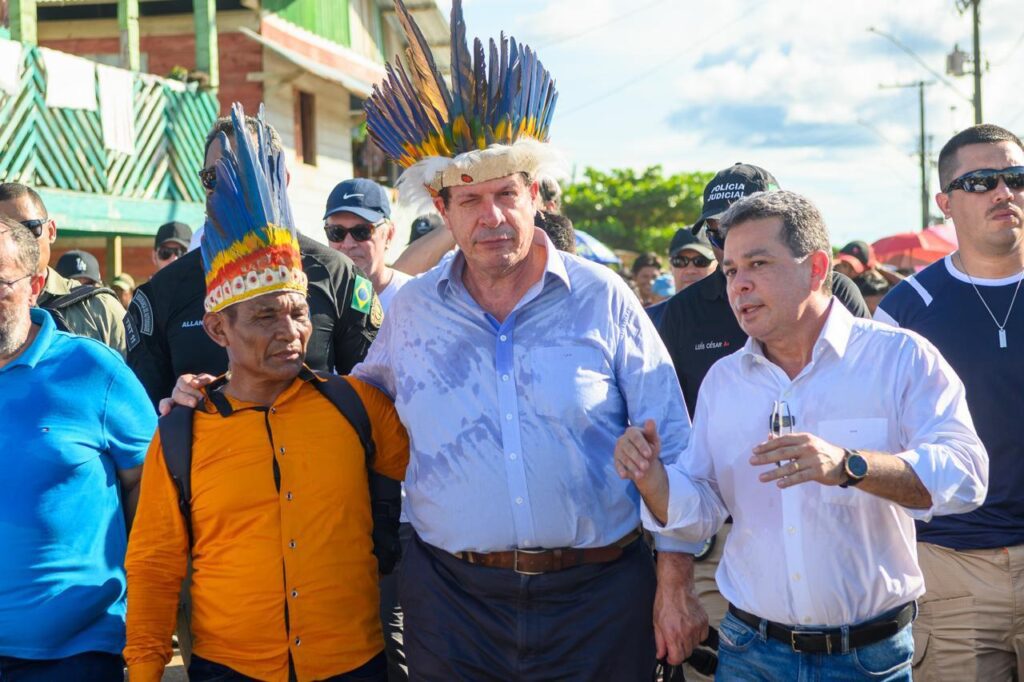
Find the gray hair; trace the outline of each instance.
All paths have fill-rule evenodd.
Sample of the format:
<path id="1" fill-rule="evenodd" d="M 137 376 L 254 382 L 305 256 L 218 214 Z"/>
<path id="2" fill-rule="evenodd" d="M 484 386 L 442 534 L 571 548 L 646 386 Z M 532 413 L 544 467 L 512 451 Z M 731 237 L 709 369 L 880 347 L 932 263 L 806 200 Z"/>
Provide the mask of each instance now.
<path id="1" fill-rule="evenodd" d="M 36 274 L 38 269 L 40 254 L 40 249 L 37 239 L 30 230 L 18 222 L 4 216 L 0 216 L 0 233 L 12 242 L 15 248 L 15 256 L 16 262 L 26 274 Z"/>
<path id="2" fill-rule="evenodd" d="M 829 257 L 829 268 L 823 283 L 823 293 L 832 294 L 832 252 L 829 234 L 822 215 L 815 205 L 805 197 L 790 191 L 779 190 L 754 193 L 733 203 L 720 219 L 719 228 L 724 237 L 730 229 L 744 222 L 769 218 L 778 218 L 782 223 L 781 237 L 794 257 L 801 258 L 817 251 L 824 251 Z"/>

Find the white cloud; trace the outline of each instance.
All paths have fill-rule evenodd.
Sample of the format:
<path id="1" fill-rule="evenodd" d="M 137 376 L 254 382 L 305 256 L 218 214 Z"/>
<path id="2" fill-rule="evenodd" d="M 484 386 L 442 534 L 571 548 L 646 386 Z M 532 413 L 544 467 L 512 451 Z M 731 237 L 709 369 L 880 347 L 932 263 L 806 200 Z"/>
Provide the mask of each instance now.
<path id="1" fill-rule="evenodd" d="M 945 56 L 955 43 L 970 51 L 971 19 L 957 12 L 951 0 L 925 0 L 893 4 L 884 0 L 832 3 L 809 0 L 725 0 L 710 4 L 674 0 L 619 2 L 608 0 L 523 0 L 513 5 L 495 0 L 473 0 L 465 8 L 469 36 L 496 37 L 501 29 L 532 45 L 555 78 L 561 93 L 552 138 L 579 164 L 602 167 L 663 165 L 670 170 L 717 170 L 739 160 L 760 163 L 776 174 L 784 185 L 806 193 L 823 207 L 837 242 L 860 236 L 868 239 L 919 227 L 920 206 L 917 159 L 918 115 L 916 90 L 882 90 L 879 85 L 935 79 L 921 65 L 887 40 L 866 30 L 872 25 L 906 43 L 935 71 L 945 72 Z M 1024 64 L 1022 29 L 1019 6 L 1012 0 L 987 0 L 982 5 L 983 51 L 991 66 L 984 79 L 984 110 L 988 121 L 1024 131 L 1024 101 L 1019 71 Z M 971 104 L 939 82 L 927 89 L 926 115 L 933 156 L 950 135 L 974 122 Z M 971 78 L 948 78 L 964 95 L 972 92 Z M 931 170 L 932 192 L 938 179 Z"/>

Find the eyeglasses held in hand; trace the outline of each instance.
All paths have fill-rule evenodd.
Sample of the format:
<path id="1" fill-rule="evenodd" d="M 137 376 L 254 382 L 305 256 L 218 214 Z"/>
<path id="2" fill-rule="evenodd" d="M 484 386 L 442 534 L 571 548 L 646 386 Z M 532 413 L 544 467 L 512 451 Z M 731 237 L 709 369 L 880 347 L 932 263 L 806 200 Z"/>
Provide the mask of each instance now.
<path id="1" fill-rule="evenodd" d="M 157 249 L 157 257 L 161 260 L 167 260 L 173 257 L 178 258 L 182 257 L 188 250 L 181 248 L 161 247 Z"/>
<path id="2" fill-rule="evenodd" d="M 682 268 L 687 267 L 692 264 L 694 267 L 701 268 L 707 268 L 713 261 L 703 256 L 697 255 L 699 256 L 689 257 L 681 255 L 671 257 L 670 261 L 672 266 L 678 268 Z"/>
<path id="3" fill-rule="evenodd" d="M 44 218 L 38 219 L 20 221 L 20 223 L 31 231 L 37 239 L 42 236 L 43 230 L 47 223 L 49 223 L 50 218 Z"/>
<path id="4" fill-rule="evenodd" d="M 943 193 L 949 193 L 957 189 L 970 193 L 984 193 L 996 189 L 1001 178 L 1009 188 L 1015 190 L 1024 188 L 1024 166 L 1015 166 L 1000 170 L 992 169 L 982 169 L 969 172 L 951 181 Z"/>
<path id="5" fill-rule="evenodd" d="M 380 225 L 383 221 L 374 224 L 367 223 L 361 224 L 348 228 L 336 225 L 324 225 L 326 235 L 329 241 L 342 243 L 347 235 L 351 235 L 354 241 L 359 242 L 365 242 L 371 239 L 375 228 Z"/>
<path id="6" fill-rule="evenodd" d="M 795 419 L 787 402 L 783 401 L 773 401 L 773 408 L 769 420 L 769 426 L 770 438 L 776 438 L 794 433 Z M 782 467 L 782 462 L 776 462 L 776 467 Z"/>

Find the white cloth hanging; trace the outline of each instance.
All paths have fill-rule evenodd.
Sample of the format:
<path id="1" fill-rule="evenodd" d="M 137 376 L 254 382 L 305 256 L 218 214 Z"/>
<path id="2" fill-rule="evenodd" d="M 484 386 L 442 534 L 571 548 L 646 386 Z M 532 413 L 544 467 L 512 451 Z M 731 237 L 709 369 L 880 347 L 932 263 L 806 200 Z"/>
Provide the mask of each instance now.
<path id="1" fill-rule="evenodd" d="M 10 95 L 15 95 L 19 91 L 23 60 L 22 44 L 16 41 L 0 40 L 0 91 Z"/>
<path id="2" fill-rule="evenodd" d="M 97 109 L 95 62 L 79 57 L 46 48 L 41 48 L 46 78 L 46 106 L 52 108 L 66 108 L 93 111 Z"/>
<path id="3" fill-rule="evenodd" d="M 134 77 L 132 72 L 122 69 L 99 64 L 96 69 L 99 88 L 99 103 L 105 149 L 128 154 L 135 154 L 134 99 Z"/>

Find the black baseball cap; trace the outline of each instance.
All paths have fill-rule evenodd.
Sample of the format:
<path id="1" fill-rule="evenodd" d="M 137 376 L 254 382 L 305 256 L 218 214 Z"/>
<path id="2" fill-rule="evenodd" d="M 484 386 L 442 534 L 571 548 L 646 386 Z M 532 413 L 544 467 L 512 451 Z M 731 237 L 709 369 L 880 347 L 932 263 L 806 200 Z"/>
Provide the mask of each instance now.
<path id="1" fill-rule="evenodd" d="M 758 192 L 778 190 L 779 186 L 775 178 L 764 169 L 750 164 L 738 163 L 717 173 L 704 189 L 702 214 L 692 229 L 694 233 L 698 232 L 707 219 L 720 217 L 736 200 Z"/>
<path id="2" fill-rule="evenodd" d="M 436 229 L 444 227 L 444 222 L 440 215 L 433 213 L 422 215 L 416 218 L 411 224 L 409 244 Z"/>
<path id="3" fill-rule="evenodd" d="M 54 269 L 62 276 L 70 279 L 76 278 L 90 279 L 93 284 L 99 284 L 101 280 L 99 265 L 97 259 L 91 254 L 85 251 L 73 250 L 65 253 L 58 260 Z"/>
<path id="4" fill-rule="evenodd" d="M 154 245 L 154 249 L 160 248 L 164 243 L 169 242 L 177 243 L 187 249 L 189 247 L 192 234 L 191 228 L 187 225 L 178 221 L 173 221 L 164 224 L 159 227 L 156 234 Z"/>
<path id="5" fill-rule="evenodd" d="M 681 251 L 687 249 L 693 250 L 707 258 L 714 260 L 717 259 L 711 245 L 706 236 L 702 233 L 698 235 L 694 234 L 690 228 L 681 228 L 676 232 L 671 241 L 669 249 L 669 254 L 670 258 L 675 256 Z"/>
<path id="6" fill-rule="evenodd" d="M 356 178 L 341 182 L 331 191 L 326 204 L 324 219 L 339 212 L 350 212 L 373 223 L 390 218 L 391 209 L 387 193 L 380 185 L 371 180 L 363 178 Z"/>
<path id="7" fill-rule="evenodd" d="M 853 240 L 840 249 L 840 253 L 854 257 L 866 268 L 873 265 L 874 257 L 873 251 L 869 245 L 864 241 L 860 240 Z"/>

